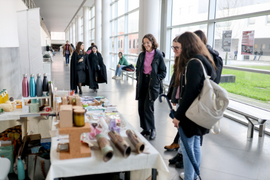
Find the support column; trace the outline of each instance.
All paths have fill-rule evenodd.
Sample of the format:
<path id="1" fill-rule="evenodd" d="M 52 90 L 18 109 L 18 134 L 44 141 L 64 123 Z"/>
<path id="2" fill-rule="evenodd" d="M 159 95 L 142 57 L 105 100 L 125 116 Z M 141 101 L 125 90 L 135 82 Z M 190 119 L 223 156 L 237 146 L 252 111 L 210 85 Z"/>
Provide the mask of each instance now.
<path id="1" fill-rule="evenodd" d="M 102 50 L 102 44 L 101 37 L 102 39 L 101 32 L 101 22 L 102 24 L 101 17 L 102 16 L 101 11 L 102 6 L 101 4 L 101 0 L 95 0 L 95 43 L 97 46 L 99 51 L 101 52 Z"/>
<path id="2" fill-rule="evenodd" d="M 160 18 L 157 18 L 158 17 L 159 17 L 159 9 L 160 4 L 155 0 L 140 0 L 139 9 L 139 44 L 141 44 L 143 36 L 146 34 L 151 33 L 156 39 L 158 43 L 160 42 L 159 31 L 159 22 Z M 152 18 L 155 17 L 156 17 L 156 18 Z"/>
<path id="3" fill-rule="evenodd" d="M 85 50 L 87 50 L 90 45 L 89 42 L 88 32 L 89 22 L 89 7 L 83 7 L 83 39 Z"/>
<path id="4" fill-rule="evenodd" d="M 102 0 L 102 34 L 102 52 L 103 58 L 107 67 L 111 67 L 110 54 L 110 43 L 108 43 L 110 38 L 110 0 Z"/>
<path id="5" fill-rule="evenodd" d="M 73 30 L 72 39 L 72 43 L 74 46 L 75 48 L 76 36 L 76 29 L 75 22 L 73 22 L 72 25 L 72 32 Z"/>
<path id="6" fill-rule="evenodd" d="M 75 33 L 76 31 L 75 36 L 75 44 L 73 44 L 75 47 L 76 45 L 80 40 L 79 36 L 80 38 L 80 20 L 81 16 L 77 15 L 75 19 L 75 30 L 76 28 Z"/>
<path id="7" fill-rule="evenodd" d="M 72 22 L 69 28 L 69 43 L 73 42 L 72 41 L 73 33 Z"/>

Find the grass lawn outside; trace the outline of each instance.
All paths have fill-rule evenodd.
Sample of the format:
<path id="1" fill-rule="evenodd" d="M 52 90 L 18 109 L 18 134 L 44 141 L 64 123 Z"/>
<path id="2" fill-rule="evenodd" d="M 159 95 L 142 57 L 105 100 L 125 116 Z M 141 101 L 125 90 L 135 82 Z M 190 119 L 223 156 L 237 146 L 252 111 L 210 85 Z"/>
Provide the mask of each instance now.
<path id="1" fill-rule="evenodd" d="M 240 67 L 249 68 L 256 69 L 269 70 L 270 70 L 270 66 L 238 66 Z"/>
<path id="2" fill-rule="evenodd" d="M 236 76 L 236 82 L 234 83 L 221 83 L 220 86 L 221 86 L 227 90 L 228 92 L 244 96 L 263 101 L 265 102 L 270 101 L 270 75 L 264 74 L 255 73 L 242 71 L 226 69 L 223 69 L 222 74 L 232 74 Z M 270 71 L 270 66 L 251 66 L 256 68 L 259 69 L 258 67 L 264 68 L 269 68 Z M 250 66 L 245 66 L 248 67 L 252 67 Z"/>

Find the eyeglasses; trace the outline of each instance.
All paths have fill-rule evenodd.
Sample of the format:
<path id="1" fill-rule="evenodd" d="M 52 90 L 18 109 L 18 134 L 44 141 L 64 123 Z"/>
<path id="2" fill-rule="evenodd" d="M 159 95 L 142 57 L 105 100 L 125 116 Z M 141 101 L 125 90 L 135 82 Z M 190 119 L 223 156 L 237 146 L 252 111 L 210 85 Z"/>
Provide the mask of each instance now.
<path id="1" fill-rule="evenodd" d="M 172 46 L 171 45 L 171 49 L 177 51 L 180 49 L 179 47 L 175 46 L 176 47 Z"/>
<path id="2" fill-rule="evenodd" d="M 146 45 L 150 45 L 152 43 L 150 42 L 145 42 L 147 43 L 143 43 L 141 44 L 145 46 Z"/>

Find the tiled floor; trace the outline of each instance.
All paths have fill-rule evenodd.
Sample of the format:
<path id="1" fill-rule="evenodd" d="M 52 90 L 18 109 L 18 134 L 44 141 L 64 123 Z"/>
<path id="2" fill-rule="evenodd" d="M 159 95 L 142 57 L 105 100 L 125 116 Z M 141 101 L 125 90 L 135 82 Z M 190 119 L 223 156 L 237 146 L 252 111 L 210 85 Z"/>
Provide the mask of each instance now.
<path id="1" fill-rule="evenodd" d="M 205 136 L 202 148 L 201 176 L 203 180 L 270 180 L 270 137 L 266 136 L 262 138 L 258 138 L 258 132 L 255 133 L 253 140 L 249 140 L 246 138 L 247 132 L 247 127 L 225 118 L 221 119 L 221 133 L 218 135 L 209 134 Z M 101 84 L 97 94 L 98 95 L 102 95 L 108 98 L 112 104 L 117 104 L 118 109 L 138 131 L 141 131 L 139 124 L 139 118 L 137 108 L 137 101 L 135 101 L 135 88 L 136 82 L 133 80 L 112 80 L 111 77 L 115 74 L 107 66 L 108 84 Z M 176 131 L 168 115 L 169 109 L 165 102 L 161 103 L 157 101 L 155 103 L 155 118 L 157 133 L 157 137 L 151 143 L 159 152 L 167 165 L 168 163 L 168 159 L 172 158 L 177 152 L 168 152 L 164 150 L 164 145 L 168 145 L 173 141 Z M 63 57 L 59 53 L 55 56 L 52 68 L 52 79 L 58 89 L 69 89 L 69 66 L 65 66 Z M 180 172 L 183 172 L 183 169 L 177 169 L 173 166 L 168 166 L 170 171 L 170 180 L 180 180 L 179 176 Z M 83 95 L 97 95 L 84 86 L 83 91 Z"/>
<path id="2" fill-rule="evenodd" d="M 209 134 L 205 136 L 202 148 L 202 156 L 201 173 L 202 179 L 207 180 L 270 180 L 270 137 L 266 136 L 262 138 L 258 138 L 258 132 L 255 133 L 253 140 L 249 140 L 246 138 L 247 132 L 247 127 L 225 118 L 223 118 L 221 122 L 221 133 L 218 135 Z M 141 131 L 139 124 L 139 118 L 137 108 L 137 101 L 135 101 L 135 88 L 136 82 L 130 79 L 127 81 L 124 76 L 124 80 L 112 80 L 111 77 L 115 74 L 107 67 L 108 79 L 108 84 L 101 84 L 97 94 L 106 96 L 112 104 L 117 104 L 118 109 L 137 130 Z M 177 152 L 168 152 L 164 150 L 164 145 L 168 145 L 172 142 L 177 130 L 173 126 L 171 120 L 168 116 L 169 108 L 165 102 L 161 103 L 157 101 L 155 103 L 155 119 L 157 131 L 157 137 L 151 143 L 160 153 L 166 163 L 168 164 L 168 159 L 172 158 Z M 69 66 L 64 66 L 64 58 L 58 54 L 54 59 L 52 77 L 58 89 L 69 89 Z M 175 180 L 180 179 L 179 175 L 184 169 L 177 169 L 173 166 L 168 166 L 170 171 L 170 179 Z M 92 91 L 87 88 L 89 87 L 83 87 L 83 95 L 93 95 Z"/>

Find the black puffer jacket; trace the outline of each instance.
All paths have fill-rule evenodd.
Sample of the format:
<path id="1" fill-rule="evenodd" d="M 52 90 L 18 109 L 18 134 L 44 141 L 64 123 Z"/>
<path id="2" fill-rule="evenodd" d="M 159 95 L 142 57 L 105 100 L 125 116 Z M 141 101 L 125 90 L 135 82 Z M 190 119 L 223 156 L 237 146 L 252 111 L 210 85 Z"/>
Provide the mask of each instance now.
<path id="1" fill-rule="evenodd" d="M 188 63 L 186 79 L 187 81 L 185 85 L 185 70 L 184 68 L 182 75 L 181 73 L 180 88 L 180 94 L 179 105 L 180 105 L 175 114 L 175 118 L 180 121 L 180 124 L 179 124 L 182 128 L 186 136 L 189 138 L 195 135 L 199 135 L 201 136 L 207 133 L 209 133 L 209 130 L 200 126 L 196 124 L 186 117 L 185 113 L 193 102 L 197 97 L 200 93 L 202 89 L 204 80 L 205 79 L 202 68 L 200 62 L 194 60 Z M 196 55 L 192 58 L 196 58 L 198 59 L 202 62 L 207 73 L 211 78 L 212 80 L 216 78 L 216 72 L 214 68 L 208 59 L 201 55 Z"/>
<path id="2" fill-rule="evenodd" d="M 217 68 L 216 71 L 216 78 L 212 80 L 215 82 L 218 84 L 219 84 L 220 80 L 223 67 L 223 61 L 221 57 L 220 58 L 219 53 L 210 46 L 208 45 L 206 45 L 207 48 L 210 53 L 211 54 Z"/>
<path id="3" fill-rule="evenodd" d="M 156 49 L 155 53 L 151 66 L 152 66 L 152 70 L 150 76 L 151 77 L 150 81 L 150 85 L 148 90 L 150 98 L 149 100 L 151 101 L 155 101 L 157 99 L 158 95 L 162 93 L 162 89 L 163 89 L 162 85 L 162 81 L 166 76 L 166 68 L 162 53 L 160 50 Z M 145 56 L 145 52 L 141 52 L 139 56 L 137 61 L 136 70 L 137 83 L 136 88 L 136 100 L 139 100 L 141 92 L 143 77 L 144 64 Z"/>

